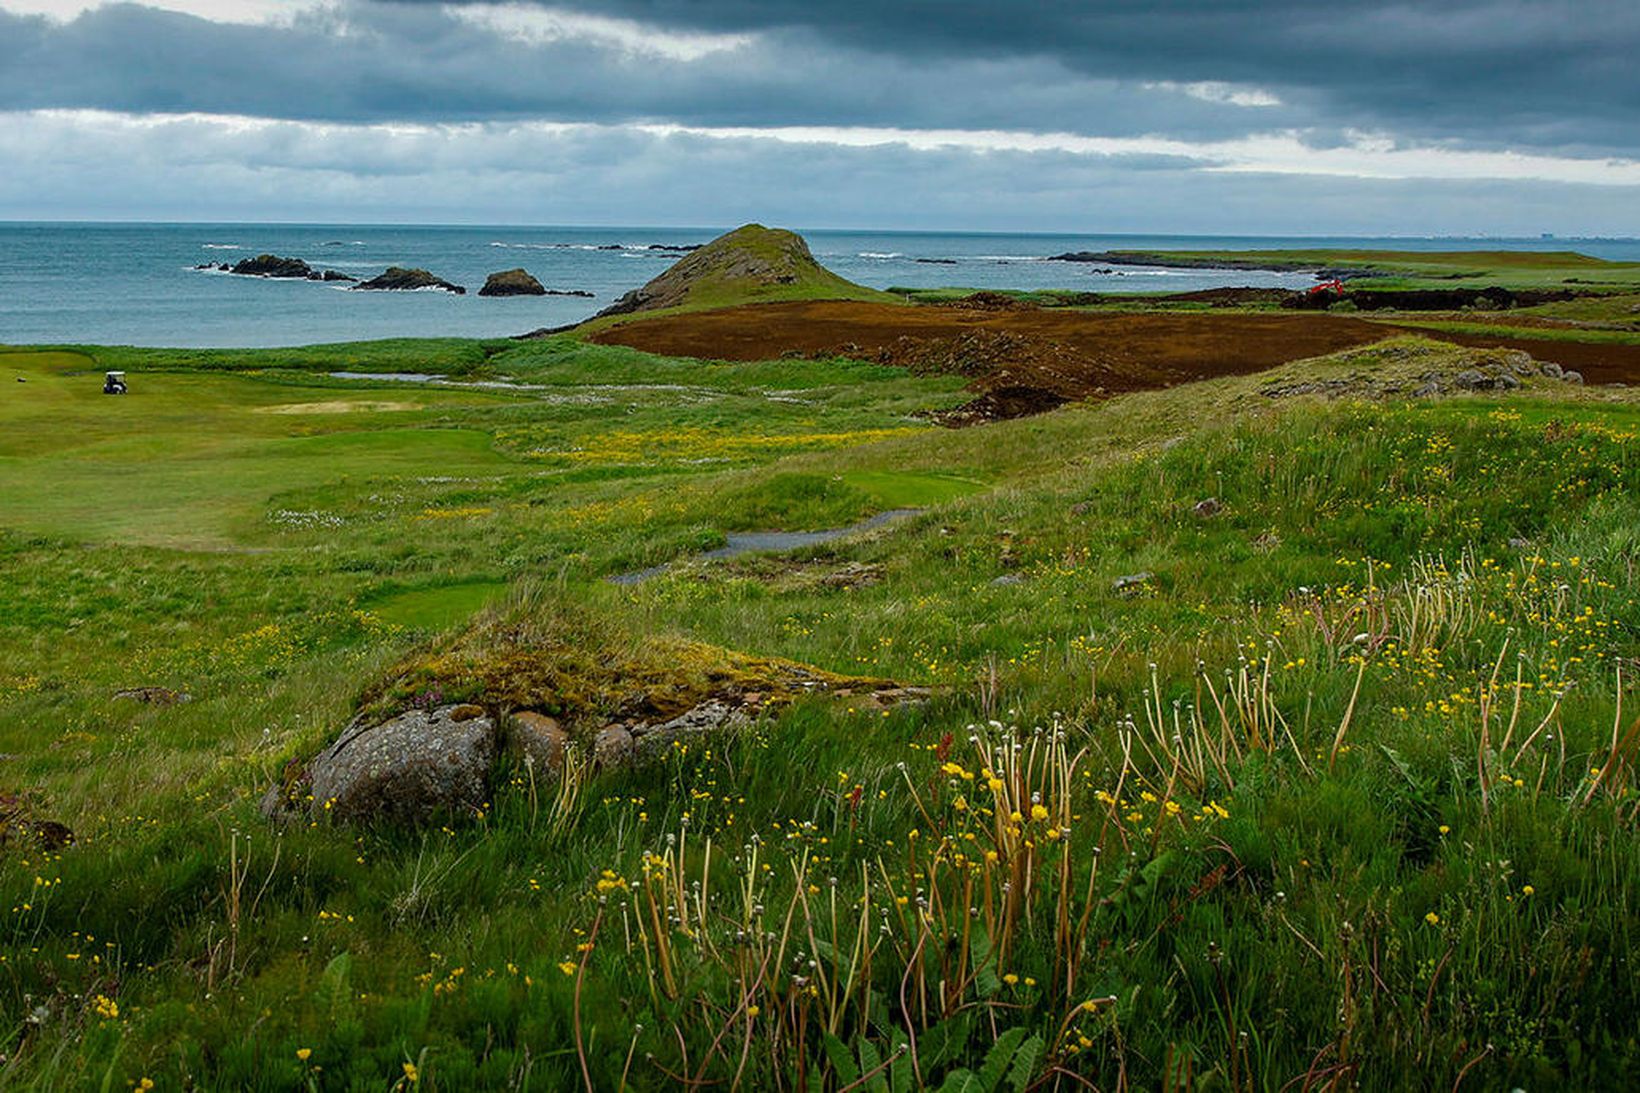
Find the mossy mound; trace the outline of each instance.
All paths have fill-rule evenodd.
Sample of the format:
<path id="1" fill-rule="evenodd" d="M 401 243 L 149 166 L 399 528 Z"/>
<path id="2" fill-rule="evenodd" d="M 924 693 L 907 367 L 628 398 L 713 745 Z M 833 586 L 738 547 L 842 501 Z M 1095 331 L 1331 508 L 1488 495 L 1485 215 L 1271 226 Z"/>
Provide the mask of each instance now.
<path id="1" fill-rule="evenodd" d="M 572 726 L 595 727 L 611 721 L 665 721 L 709 702 L 767 710 L 781 707 L 805 695 L 830 693 L 894 703 L 917 697 L 892 681 L 843 675 L 785 659 L 755 656 L 668 634 L 637 639 L 600 623 L 563 604 L 536 599 L 482 620 L 443 647 L 418 653 L 397 665 L 365 698 L 365 713 L 371 718 L 388 716 L 406 709 L 456 702 L 475 703 L 500 716 L 526 709 L 553 714 Z"/>
<path id="2" fill-rule="evenodd" d="M 598 319 L 663 310 L 724 307 L 755 301 L 815 299 L 892 300 L 890 295 L 850 282 L 817 263 L 803 237 L 790 231 L 748 223 L 695 250 L 638 289 L 632 290 L 593 318 Z"/>

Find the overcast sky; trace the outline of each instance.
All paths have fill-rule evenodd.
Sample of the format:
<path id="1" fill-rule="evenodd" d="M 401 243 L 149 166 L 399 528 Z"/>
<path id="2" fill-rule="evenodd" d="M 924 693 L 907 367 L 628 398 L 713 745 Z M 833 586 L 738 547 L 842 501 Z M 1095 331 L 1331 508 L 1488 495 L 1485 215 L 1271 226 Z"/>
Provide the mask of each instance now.
<path id="1" fill-rule="evenodd" d="M 1179 233 L 1640 235 L 1640 3 L 1635 0 L 1452 0 L 1352 3 L 1281 0 L 1107 0 L 1016 2 L 853 0 L 608 0 L 602 3 L 447 3 L 428 0 L 0 0 L 0 218 L 362 221 L 723 225 L 754 219 L 798 226 Z"/>

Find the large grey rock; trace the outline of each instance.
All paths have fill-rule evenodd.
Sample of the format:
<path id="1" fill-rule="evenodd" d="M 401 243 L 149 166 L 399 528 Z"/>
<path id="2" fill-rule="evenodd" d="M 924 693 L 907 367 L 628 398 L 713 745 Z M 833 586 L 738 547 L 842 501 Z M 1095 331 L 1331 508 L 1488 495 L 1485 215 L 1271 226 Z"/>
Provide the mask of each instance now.
<path id="1" fill-rule="evenodd" d="M 351 728 L 311 761 L 307 769 L 315 814 L 326 813 L 341 821 L 423 822 L 443 813 L 475 810 L 487 801 L 488 776 L 497 750 L 496 724 L 478 706 L 448 706 L 431 711 L 413 710 L 373 727 Z"/>

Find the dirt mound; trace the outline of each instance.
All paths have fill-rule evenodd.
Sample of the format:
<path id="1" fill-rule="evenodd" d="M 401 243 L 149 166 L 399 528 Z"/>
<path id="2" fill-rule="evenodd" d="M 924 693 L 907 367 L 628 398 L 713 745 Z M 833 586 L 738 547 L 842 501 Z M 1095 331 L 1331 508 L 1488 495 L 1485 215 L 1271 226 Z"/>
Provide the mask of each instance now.
<path id="1" fill-rule="evenodd" d="M 929 419 L 945 425 L 960 426 L 1045 412 L 1068 402 L 1102 395 L 1117 378 L 1114 364 L 1063 342 L 1026 333 L 982 329 L 965 332 L 954 337 L 900 337 L 867 357 L 877 363 L 905 368 L 915 375 L 957 375 L 971 379 L 970 388 L 982 394 L 957 408 L 928 415 Z M 851 355 L 834 351 L 823 355 Z"/>
<path id="2" fill-rule="evenodd" d="M 842 278 L 818 264 L 802 237 L 789 231 L 749 223 L 693 251 L 640 288 L 628 292 L 593 318 L 625 315 L 695 304 L 724 306 L 781 292 L 803 290 L 807 295 L 855 298 L 873 293 Z"/>
<path id="3" fill-rule="evenodd" d="M 935 423 L 954 428 L 1034 415 L 1056 409 L 1072 400 L 1047 389 L 1025 385 L 1004 385 L 988 391 L 969 401 L 951 409 L 929 412 L 922 416 Z"/>

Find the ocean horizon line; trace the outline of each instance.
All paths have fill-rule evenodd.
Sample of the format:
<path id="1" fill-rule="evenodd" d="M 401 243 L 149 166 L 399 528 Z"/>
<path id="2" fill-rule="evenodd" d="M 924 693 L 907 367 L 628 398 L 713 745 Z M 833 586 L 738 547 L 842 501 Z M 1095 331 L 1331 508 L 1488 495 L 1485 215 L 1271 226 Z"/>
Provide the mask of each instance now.
<path id="1" fill-rule="evenodd" d="M 1248 232 L 1121 229 L 1107 230 L 838 226 L 798 226 L 790 227 L 801 234 L 992 237 L 1229 240 L 1347 240 L 1421 242 L 1482 242 L 1543 244 L 1557 242 L 1640 243 L 1640 235 L 1596 235 L 1460 233 L 1367 233 L 1314 231 L 1300 232 L 1252 231 Z M 353 220 L 153 219 L 0 218 L 0 228 L 198 228 L 221 227 L 270 228 L 358 228 L 437 231 L 513 230 L 727 232 L 739 224 L 554 223 L 550 222 Z"/>

